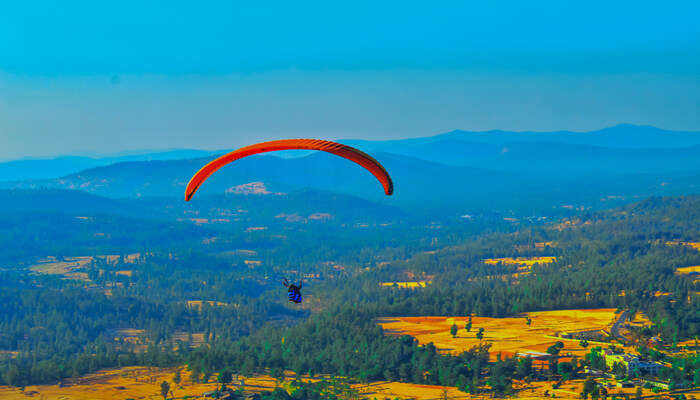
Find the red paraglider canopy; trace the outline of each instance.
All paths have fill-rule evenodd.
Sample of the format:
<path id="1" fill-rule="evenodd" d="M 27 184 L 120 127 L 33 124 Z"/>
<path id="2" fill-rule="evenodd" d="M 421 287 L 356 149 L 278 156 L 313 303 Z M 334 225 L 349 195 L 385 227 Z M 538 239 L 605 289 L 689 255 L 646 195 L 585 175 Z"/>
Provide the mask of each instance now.
<path id="1" fill-rule="evenodd" d="M 199 170 L 191 179 L 186 187 L 185 200 L 189 201 L 197 190 L 206 179 L 223 166 L 237 160 L 251 155 L 273 151 L 298 149 L 305 150 L 317 150 L 327 152 L 350 160 L 360 165 L 369 171 L 379 180 L 383 187 L 386 195 L 391 195 L 393 191 L 393 182 L 387 172 L 381 164 L 369 155 L 352 147 L 335 142 L 315 139 L 285 139 L 260 143 L 244 147 L 222 156 L 212 161 Z"/>

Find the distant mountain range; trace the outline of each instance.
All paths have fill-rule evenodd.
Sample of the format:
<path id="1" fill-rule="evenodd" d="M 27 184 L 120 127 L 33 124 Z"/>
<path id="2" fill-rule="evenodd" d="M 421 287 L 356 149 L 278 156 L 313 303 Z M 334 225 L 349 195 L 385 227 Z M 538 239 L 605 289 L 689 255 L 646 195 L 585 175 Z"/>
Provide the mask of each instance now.
<path id="1" fill-rule="evenodd" d="M 621 155 L 628 158 L 653 156 L 665 160 L 677 160 L 676 155 L 681 157 L 677 164 L 695 160 L 700 144 L 700 132 L 669 131 L 653 127 L 624 124 L 589 132 L 556 131 L 552 132 L 512 132 L 499 130 L 476 132 L 458 130 L 438 135 L 419 138 L 380 141 L 362 140 L 342 140 L 340 141 L 368 152 L 383 152 L 411 156 L 439 163 L 490 168 L 490 164 L 497 165 L 506 164 L 503 168 L 510 167 L 519 160 L 534 160 L 541 157 L 601 157 L 605 160 Z M 0 162 L 0 181 L 15 181 L 57 178 L 90 168 L 131 161 L 179 160 L 206 157 L 226 152 L 230 150 L 208 151 L 204 150 L 181 149 L 177 150 L 143 152 L 135 154 L 123 154 L 106 157 L 90 157 L 66 156 L 48 159 L 24 159 L 5 162 Z M 656 154 L 658 149 L 668 149 L 660 154 Z M 637 172 L 638 164 L 629 168 Z"/>
<path id="2" fill-rule="evenodd" d="M 18 181 L 32 179 L 48 179 L 68 175 L 85 169 L 108 165 L 121 162 L 136 161 L 168 160 L 204 157 L 218 153 L 214 151 L 183 149 L 184 150 L 172 150 L 157 152 L 147 152 L 140 154 L 134 154 L 103 157 L 71 156 L 65 156 L 53 158 L 39 159 L 29 158 L 4 162 L 0 162 L 0 181 Z"/>
<path id="3" fill-rule="evenodd" d="M 356 165 L 326 153 L 316 152 L 298 158 L 283 158 L 266 155 L 246 158 L 222 169 L 205 183 L 192 201 L 209 194 L 222 194 L 238 186 L 261 181 L 269 193 L 290 193 L 306 188 L 357 196 L 388 206 L 397 206 L 407 210 L 469 211 L 478 210 L 533 210 L 574 205 L 595 207 L 610 206 L 652 195 L 674 195 L 700 192 L 700 133 L 667 131 L 651 127 L 619 125 L 614 127 L 592 132 L 473 132 L 457 131 L 425 138 L 385 141 L 348 140 L 343 142 L 370 153 L 385 165 L 395 181 L 395 195 L 387 198 L 373 177 Z M 45 188 L 78 190 L 109 198 L 173 197 L 182 199 L 187 181 L 197 170 L 214 157 L 213 152 L 180 151 L 133 156 L 141 159 L 124 161 L 120 156 L 117 162 L 85 169 L 58 177 L 0 183 L 0 188 L 38 189 Z M 50 160 L 25 160 L 33 170 L 42 167 L 52 169 Z M 65 167 L 70 167 L 65 159 L 55 159 Z M 0 172 L 9 170 L 6 163 L 0 165 Z M 253 196 L 271 196 L 261 193 Z"/>
<path id="4" fill-rule="evenodd" d="M 448 140 L 501 145 L 520 142 L 531 143 L 557 143 L 617 148 L 637 149 L 650 148 L 679 148 L 700 145 L 700 132 L 672 131 L 652 127 L 627 124 L 621 124 L 599 130 L 583 132 L 562 131 L 542 132 L 525 131 L 519 132 L 497 130 L 483 131 L 469 131 L 457 130 L 433 136 L 418 138 L 381 141 L 359 140 L 343 140 L 342 142 L 351 145 L 356 145 L 372 151 L 388 151 L 389 147 L 397 145 L 419 145 Z"/>

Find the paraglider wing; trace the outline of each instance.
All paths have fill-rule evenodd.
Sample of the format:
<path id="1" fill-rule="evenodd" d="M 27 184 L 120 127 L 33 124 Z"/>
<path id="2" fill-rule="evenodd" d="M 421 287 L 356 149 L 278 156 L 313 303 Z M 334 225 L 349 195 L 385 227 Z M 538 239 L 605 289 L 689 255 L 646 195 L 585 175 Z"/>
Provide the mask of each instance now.
<path id="1" fill-rule="evenodd" d="M 387 172 L 381 164 L 373 158 L 365 153 L 352 147 L 331 141 L 312 139 L 287 139 L 264 142 L 241 148 L 213 160 L 202 168 L 192 177 L 187 186 L 184 200 L 189 201 L 197 190 L 206 179 L 224 165 L 245 157 L 256 154 L 274 151 L 299 149 L 304 150 L 317 150 L 327 152 L 345 158 L 362 166 L 374 175 L 382 185 L 386 195 L 391 195 L 393 191 L 393 182 Z"/>

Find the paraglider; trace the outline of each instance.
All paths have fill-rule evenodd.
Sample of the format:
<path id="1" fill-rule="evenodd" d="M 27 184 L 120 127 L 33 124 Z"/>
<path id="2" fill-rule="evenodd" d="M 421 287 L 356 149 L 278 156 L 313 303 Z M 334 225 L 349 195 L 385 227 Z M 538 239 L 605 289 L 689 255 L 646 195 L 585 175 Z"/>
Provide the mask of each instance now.
<path id="1" fill-rule="evenodd" d="M 330 141 L 314 139 L 286 139 L 259 143 L 241 148 L 217 158 L 202 167 L 190 180 L 185 190 L 185 200 L 190 201 L 195 193 L 205 180 L 222 167 L 230 163 L 245 157 L 261 153 L 284 150 L 315 150 L 327 152 L 345 158 L 358 164 L 370 172 L 381 184 L 386 195 L 393 195 L 393 181 L 383 166 L 376 160 L 367 154 L 357 149 L 343 144 Z M 290 284 L 285 278 L 283 284 L 288 290 L 289 302 L 301 303 L 301 280 L 298 285 Z"/>
<path id="2" fill-rule="evenodd" d="M 366 153 L 352 147 L 331 141 L 312 139 L 286 139 L 259 143 L 241 148 L 220 157 L 210 162 L 200 169 L 190 180 L 185 190 L 185 200 L 189 201 L 206 179 L 223 166 L 239 159 L 256 154 L 284 150 L 315 150 L 327 152 L 345 158 L 358 164 L 373 174 L 382 185 L 386 195 L 391 195 L 393 191 L 393 183 L 391 177 L 380 163 Z"/>
<path id="3" fill-rule="evenodd" d="M 300 281 L 298 285 L 290 284 L 286 278 L 283 281 L 283 285 L 288 288 L 288 297 L 290 302 L 301 303 L 302 299 L 301 294 L 302 281 Z"/>

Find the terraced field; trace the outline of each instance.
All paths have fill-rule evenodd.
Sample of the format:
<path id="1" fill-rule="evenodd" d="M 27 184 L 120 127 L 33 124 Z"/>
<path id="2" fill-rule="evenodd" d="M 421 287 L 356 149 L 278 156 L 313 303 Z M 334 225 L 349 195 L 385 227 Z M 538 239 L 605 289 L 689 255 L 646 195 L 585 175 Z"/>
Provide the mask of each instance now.
<path id="1" fill-rule="evenodd" d="M 0 386 L 0 398 L 10 400 L 26 400 L 32 398 L 48 400 L 77 400 L 82 399 L 105 400 L 109 399 L 124 400 L 131 399 L 150 400 L 163 399 L 160 395 L 160 384 L 164 381 L 169 382 L 171 389 L 169 399 L 205 399 L 204 393 L 215 390 L 218 385 L 213 377 L 206 383 L 193 383 L 188 379 L 189 373 L 185 368 L 177 368 L 161 369 L 145 367 L 127 367 L 120 369 L 111 369 L 88 375 L 63 385 L 35 385 L 26 387 L 23 391 L 18 388 Z M 371 399 L 396 398 L 422 400 L 438 400 L 446 397 L 452 400 L 490 399 L 492 394 L 470 395 L 451 387 L 380 381 L 367 384 L 353 385 L 362 398 Z M 538 382 L 526 383 L 518 381 L 514 382 L 515 398 L 526 399 L 541 399 L 545 397 L 545 393 L 554 394 L 556 398 L 570 400 L 579 399 L 584 380 L 572 380 L 565 383 L 557 389 L 552 389 L 552 382 Z M 248 392 L 258 392 L 271 390 L 278 386 L 283 386 L 296 376 L 292 372 L 286 372 L 285 381 L 279 382 L 270 376 L 262 375 L 250 377 L 235 376 L 231 387 L 241 387 Z M 610 389 L 609 394 L 633 394 L 635 389 Z M 172 382 L 177 369 L 181 371 L 182 381 L 178 386 Z M 643 395 L 651 395 L 651 392 L 645 389 Z M 698 395 L 699 390 L 685 395 Z M 301 377 L 304 381 L 313 380 L 307 377 Z"/>
<path id="2" fill-rule="evenodd" d="M 581 357 L 585 352 L 576 339 L 568 339 L 557 337 L 557 333 L 568 332 L 593 331 L 609 329 L 617 318 L 614 309 L 581 309 L 573 310 L 548 311 L 527 313 L 518 318 L 495 318 L 473 317 L 471 331 L 467 333 L 465 326 L 467 321 L 467 317 L 448 317 L 442 316 L 381 318 L 376 321 L 389 335 L 412 335 L 422 344 L 433 343 L 438 349 L 452 353 L 459 353 L 481 343 L 491 343 L 491 357 L 495 360 L 499 351 L 504 356 L 511 356 L 517 353 L 525 353 L 538 354 L 546 352 L 547 348 L 557 341 L 562 341 L 565 345 L 562 354 L 570 353 Z M 460 329 L 455 337 L 449 333 L 453 323 Z M 475 336 L 480 327 L 484 329 L 484 337 L 480 340 Z M 526 316 L 532 321 L 528 327 Z"/>

